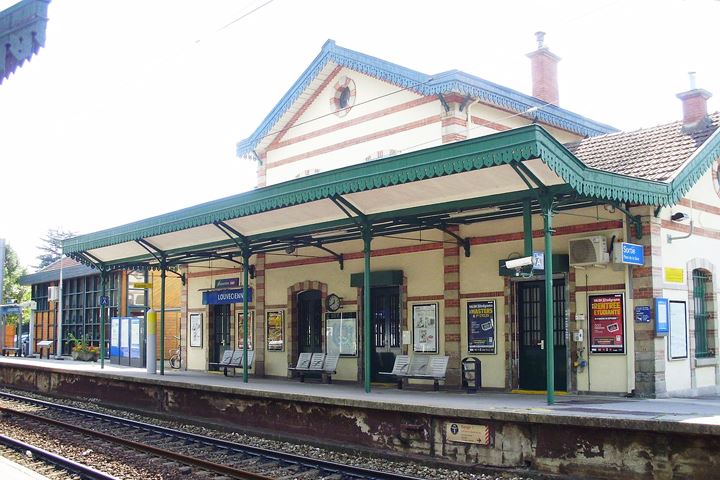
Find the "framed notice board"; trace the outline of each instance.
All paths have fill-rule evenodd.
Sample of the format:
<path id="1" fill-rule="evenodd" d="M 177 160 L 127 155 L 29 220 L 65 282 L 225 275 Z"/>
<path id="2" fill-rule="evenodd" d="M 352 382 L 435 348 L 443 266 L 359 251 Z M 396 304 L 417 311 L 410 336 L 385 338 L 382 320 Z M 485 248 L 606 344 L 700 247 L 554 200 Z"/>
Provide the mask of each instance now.
<path id="1" fill-rule="evenodd" d="M 669 327 L 668 352 L 670 359 L 680 359 L 688 357 L 688 338 L 687 327 L 686 302 L 682 301 L 669 301 Z"/>

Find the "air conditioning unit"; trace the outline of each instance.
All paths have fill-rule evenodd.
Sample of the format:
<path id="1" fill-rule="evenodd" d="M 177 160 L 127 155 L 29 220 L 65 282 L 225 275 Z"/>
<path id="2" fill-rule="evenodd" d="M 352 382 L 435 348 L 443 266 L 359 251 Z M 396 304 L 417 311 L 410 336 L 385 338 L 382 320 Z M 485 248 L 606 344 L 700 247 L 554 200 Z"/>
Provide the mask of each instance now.
<path id="1" fill-rule="evenodd" d="M 578 238 L 569 240 L 569 266 L 585 266 L 603 264 L 609 263 L 610 258 L 607 249 L 607 241 L 605 237 L 599 236 L 592 236 L 594 237 Z"/>
<path id="2" fill-rule="evenodd" d="M 59 297 L 59 287 L 57 286 L 51 286 L 49 287 L 48 288 L 48 301 L 58 301 Z"/>

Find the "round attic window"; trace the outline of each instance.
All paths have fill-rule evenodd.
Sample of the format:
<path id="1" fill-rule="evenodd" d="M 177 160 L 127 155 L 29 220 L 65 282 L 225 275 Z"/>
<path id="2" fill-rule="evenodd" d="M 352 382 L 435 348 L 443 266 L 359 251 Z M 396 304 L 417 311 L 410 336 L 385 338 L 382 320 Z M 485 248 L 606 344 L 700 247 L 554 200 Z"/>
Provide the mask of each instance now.
<path id="1" fill-rule="evenodd" d="M 354 81 L 348 77 L 344 76 L 338 80 L 334 86 L 334 93 L 331 101 L 331 105 L 337 115 L 341 117 L 347 115 L 351 108 L 354 106 L 356 97 L 356 89 Z"/>

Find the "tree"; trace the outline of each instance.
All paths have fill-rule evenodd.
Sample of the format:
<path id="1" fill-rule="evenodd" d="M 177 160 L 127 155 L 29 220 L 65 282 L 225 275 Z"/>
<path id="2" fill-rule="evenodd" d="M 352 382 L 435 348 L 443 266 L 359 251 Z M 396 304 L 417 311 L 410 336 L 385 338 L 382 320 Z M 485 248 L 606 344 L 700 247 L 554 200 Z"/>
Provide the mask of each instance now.
<path id="1" fill-rule="evenodd" d="M 37 257 L 40 261 L 40 262 L 36 269 L 40 270 L 50 265 L 62 257 L 62 241 L 77 235 L 75 232 L 67 232 L 61 229 L 48 229 L 46 236 L 40 240 L 44 243 L 37 248 L 45 253 Z"/>
<path id="2" fill-rule="evenodd" d="M 6 244 L 5 255 L 3 297 L 0 302 L 1 304 L 15 303 L 21 303 L 30 300 L 30 288 L 19 284 L 19 278 L 27 273 L 26 269 L 21 266 L 17 255 L 13 248 L 8 244 Z M 14 315 L 8 315 L 8 323 L 14 323 Z"/>

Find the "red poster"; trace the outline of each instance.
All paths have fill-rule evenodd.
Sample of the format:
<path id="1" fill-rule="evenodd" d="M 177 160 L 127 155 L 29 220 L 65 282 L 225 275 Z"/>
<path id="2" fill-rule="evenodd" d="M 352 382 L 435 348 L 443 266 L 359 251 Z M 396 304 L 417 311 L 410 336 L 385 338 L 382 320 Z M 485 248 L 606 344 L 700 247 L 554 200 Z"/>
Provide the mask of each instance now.
<path id="1" fill-rule="evenodd" d="M 591 342 L 591 353 L 624 353 L 624 317 L 623 294 L 610 294 L 608 295 L 597 295 L 589 296 L 589 311 Z"/>

